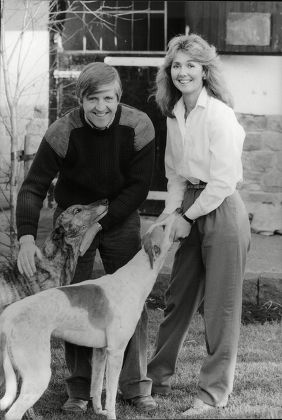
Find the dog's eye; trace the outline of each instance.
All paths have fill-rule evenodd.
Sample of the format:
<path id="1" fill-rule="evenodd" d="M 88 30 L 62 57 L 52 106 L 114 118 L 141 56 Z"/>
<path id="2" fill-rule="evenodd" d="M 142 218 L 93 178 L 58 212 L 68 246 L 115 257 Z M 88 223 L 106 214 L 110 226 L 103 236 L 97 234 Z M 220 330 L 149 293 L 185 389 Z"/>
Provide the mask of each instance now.
<path id="1" fill-rule="evenodd" d="M 81 208 L 75 208 L 73 211 L 73 213 L 74 215 L 80 212 L 81 212 Z"/>

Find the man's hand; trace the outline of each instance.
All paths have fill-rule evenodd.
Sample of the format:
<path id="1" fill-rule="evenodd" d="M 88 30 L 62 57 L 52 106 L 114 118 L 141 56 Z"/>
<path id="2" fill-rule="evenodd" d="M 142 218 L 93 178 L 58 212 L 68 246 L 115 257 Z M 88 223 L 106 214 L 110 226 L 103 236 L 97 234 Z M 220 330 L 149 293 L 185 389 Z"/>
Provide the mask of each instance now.
<path id="1" fill-rule="evenodd" d="M 42 260 L 42 255 L 40 250 L 35 244 L 33 236 L 29 235 L 25 235 L 20 238 L 20 248 L 17 260 L 17 265 L 20 273 L 30 277 L 34 275 L 36 271 L 35 260 L 35 256 Z"/>
<path id="2" fill-rule="evenodd" d="M 99 223 L 95 223 L 94 225 L 87 230 L 84 236 L 79 250 L 80 252 L 80 256 L 83 256 L 90 246 L 98 232 L 102 229 L 102 227 Z"/>
<path id="3" fill-rule="evenodd" d="M 170 235 L 170 239 L 174 242 L 185 238 L 189 236 L 191 229 L 192 225 L 188 222 L 179 214 L 178 214 L 172 227 Z"/>

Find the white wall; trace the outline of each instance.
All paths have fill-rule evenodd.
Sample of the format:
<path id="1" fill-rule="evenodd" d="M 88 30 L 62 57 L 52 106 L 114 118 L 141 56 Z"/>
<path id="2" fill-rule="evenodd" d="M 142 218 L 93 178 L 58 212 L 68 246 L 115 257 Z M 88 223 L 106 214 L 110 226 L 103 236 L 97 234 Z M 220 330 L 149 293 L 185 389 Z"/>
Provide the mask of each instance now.
<path id="1" fill-rule="evenodd" d="M 23 37 L 23 41 L 20 53 L 19 48 L 15 49 L 16 54 L 11 54 L 12 49 L 16 44 L 19 38 L 19 31 L 7 31 L 5 34 L 7 56 L 11 55 L 9 66 L 9 72 L 8 76 L 10 81 L 12 93 L 15 91 L 15 85 L 17 81 L 17 70 L 20 66 L 19 88 L 23 90 L 19 99 L 19 105 L 26 107 L 26 111 L 31 106 L 48 106 L 49 98 L 49 36 L 47 30 L 37 32 L 27 31 Z M 1 82 L 1 97 L 3 98 L 2 92 L 4 86 Z M 21 54 L 21 59 L 18 58 Z"/>
<path id="2" fill-rule="evenodd" d="M 48 106 L 49 88 L 49 80 L 48 76 L 49 68 L 49 44 L 48 21 L 49 12 L 48 9 L 48 1 L 32 0 L 6 0 L 4 4 L 4 10 L 2 23 L 4 47 L 5 51 L 9 81 L 13 95 L 17 82 L 19 89 L 24 91 L 20 97 L 20 105 L 26 106 L 41 105 Z M 4 102 L 3 97 L 4 85 L 1 71 L 1 106 Z M 21 32 L 24 32 L 21 38 Z"/>
<path id="3" fill-rule="evenodd" d="M 233 95 L 235 104 L 235 112 L 259 115 L 282 115 L 282 56 L 265 56 L 223 55 L 221 57 L 223 68 L 226 81 Z"/>
<path id="4" fill-rule="evenodd" d="M 17 112 L 18 133 L 20 137 L 18 146 L 19 150 L 22 149 L 27 127 L 39 113 L 41 119 L 39 124 L 45 132 L 48 121 L 49 87 L 49 58 L 48 7 L 49 1 L 33 0 L 6 0 L 4 4 L 4 10 L 2 22 L 4 48 L 6 57 L 8 82 L 10 86 L 12 101 L 15 97 L 15 92 L 19 93 Z M 10 137 L 8 131 L 5 127 L 6 123 L 9 127 L 9 122 L 5 89 L 6 84 L 3 77 L 3 62 L 1 62 L 0 73 L 0 160 L 1 163 L 3 158 L 7 163 L 10 159 Z"/>

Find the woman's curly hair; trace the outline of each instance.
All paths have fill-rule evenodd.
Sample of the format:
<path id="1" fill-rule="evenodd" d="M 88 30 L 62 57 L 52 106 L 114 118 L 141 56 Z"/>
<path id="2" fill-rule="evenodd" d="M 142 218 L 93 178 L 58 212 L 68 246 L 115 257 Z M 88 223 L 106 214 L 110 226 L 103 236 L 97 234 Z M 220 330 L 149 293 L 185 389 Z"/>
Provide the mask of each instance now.
<path id="1" fill-rule="evenodd" d="M 163 64 L 158 70 L 156 78 L 156 87 L 153 95 L 163 114 L 169 117 L 174 117 L 173 112 L 174 106 L 181 96 L 181 92 L 175 87 L 172 81 L 170 72 L 172 63 L 176 53 L 180 51 L 188 54 L 192 61 L 196 61 L 202 65 L 205 75 L 203 83 L 207 90 L 208 94 L 220 100 L 233 108 L 233 100 L 231 95 L 226 86 L 221 69 L 221 63 L 216 51 L 215 47 L 211 45 L 200 36 L 196 34 L 174 36 L 168 43 L 168 49 Z"/>

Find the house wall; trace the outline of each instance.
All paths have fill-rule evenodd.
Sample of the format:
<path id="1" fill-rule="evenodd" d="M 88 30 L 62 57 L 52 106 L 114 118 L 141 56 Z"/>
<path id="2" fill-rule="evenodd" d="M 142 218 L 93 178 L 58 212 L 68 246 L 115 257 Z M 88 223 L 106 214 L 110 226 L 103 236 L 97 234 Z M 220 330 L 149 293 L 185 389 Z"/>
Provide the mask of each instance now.
<path id="1" fill-rule="evenodd" d="M 282 115 L 282 56 L 250 55 L 221 55 L 221 59 L 224 73 L 227 83 L 232 92 L 234 99 L 236 112 L 247 114 L 262 115 Z"/>
<path id="2" fill-rule="evenodd" d="M 17 107 L 17 117 L 19 138 L 18 151 L 23 149 L 25 136 L 29 135 L 29 154 L 36 151 L 40 138 L 47 128 L 48 122 L 49 84 L 49 52 L 48 13 L 48 2 L 36 0 L 10 0 L 5 2 L 2 22 L 3 36 L 6 56 L 9 60 L 8 71 L 8 76 L 13 97 L 16 90 L 21 91 Z M 0 179 L 10 161 L 10 139 L 8 129 L 9 125 L 9 112 L 7 106 L 3 76 L 3 66 L 1 62 L 0 94 L 0 140 L 1 144 L 0 153 L 0 162 L 1 166 Z M 22 39 L 20 35 L 27 6 L 28 12 L 26 16 L 26 24 Z M 16 88 L 17 74 L 19 83 Z"/>
<path id="3" fill-rule="evenodd" d="M 282 105 L 282 56 L 222 55 L 223 68 L 227 83 L 233 94 L 235 103 L 235 111 L 246 132 L 243 155 L 244 179 L 240 192 L 249 212 L 253 218 L 252 223 L 253 230 L 258 232 L 271 233 L 278 231 L 282 232 Z"/>

